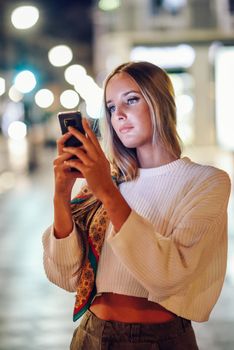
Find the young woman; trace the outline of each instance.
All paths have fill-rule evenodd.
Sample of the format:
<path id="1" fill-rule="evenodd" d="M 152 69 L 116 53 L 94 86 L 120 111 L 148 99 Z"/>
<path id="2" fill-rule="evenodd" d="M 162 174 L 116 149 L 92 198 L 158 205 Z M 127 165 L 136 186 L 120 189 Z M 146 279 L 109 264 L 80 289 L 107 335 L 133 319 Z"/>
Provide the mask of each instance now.
<path id="1" fill-rule="evenodd" d="M 55 183 L 54 206 L 54 224 L 44 232 L 44 267 L 49 280 L 66 290 L 77 293 L 76 313 L 84 316 L 74 334 L 70 349 L 119 349 L 174 349 L 198 349 L 190 320 L 200 322 L 208 320 L 210 313 L 218 298 L 224 281 L 227 255 L 227 207 L 230 190 L 229 176 L 223 171 L 214 167 L 196 164 L 186 157 L 182 157 L 179 139 L 176 130 L 176 110 L 172 84 L 166 73 L 155 65 L 145 62 L 129 62 L 118 67 L 107 77 L 104 88 L 106 156 L 85 118 L 83 122 L 85 136 L 72 128 L 58 140 L 58 155 L 54 162 Z M 70 204 L 72 187 L 77 178 L 85 178 L 85 186 L 77 198 Z M 81 148 L 64 147 L 64 143 L 72 134 L 84 144 Z M 76 167 L 77 172 L 69 170 Z M 84 301 L 88 295 L 89 302 Z"/>

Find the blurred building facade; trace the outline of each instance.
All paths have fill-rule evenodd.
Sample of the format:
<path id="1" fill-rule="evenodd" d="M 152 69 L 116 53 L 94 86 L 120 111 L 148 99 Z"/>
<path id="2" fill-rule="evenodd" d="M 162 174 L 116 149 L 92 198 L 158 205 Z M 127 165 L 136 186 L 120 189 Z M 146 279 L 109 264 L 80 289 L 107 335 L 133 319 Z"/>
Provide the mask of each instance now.
<path id="1" fill-rule="evenodd" d="M 57 5 L 52 1 L 34 0 L 41 13 L 40 20 L 36 26 L 27 31 L 18 31 L 10 25 L 11 12 L 21 1 L 8 2 L 0 1 L 0 120 L 3 133 L 9 113 L 5 109 L 11 109 L 10 114 L 18 113 L 19 119 L 33 125 L 36 130 L 32 138 L 39 140 L 45 138 L 54 140 L 60 132 L 54 117 L 63 108 L 58 98 L 65 89 L 78 90 L 64 79 L 65 67 L 53 67 L 48 60 L 48 51 L 53 45 L 64 43 L 70 46 L 73 52 L 73 59 L 70 64 L 84 65 L 88 75 L 92 76 L 101 88 L 105 76 L 118 64 L 131 60 L 148 60 L 166 69 L 171 76 L 175 89 L 178 114 L 178 130 L 185 145 L 220 145 L 230 150 L 234 150 L 234 142 L 230 131 L 234 126 L 233 118 L 234 108 L 232 104 L 232 87 L 231 82 L 234 78 L 234 70 L 232 62 L 234 58 L 234 0 L 100 0 L 58 1 Z M 31 93 L 25 94 L 22 101 L 12 102 L 8 96 L 15 74 L 24 67 L 32 68 L 37 76 L 37 85 Z M 54 95 L 54 103 L 47 108 L 39 108 L 34 100 L 37 90 L 42 88 L 50 89 Z M 87 108 L 87 102 L 81 92 L 79 105 L 75 106 L 92 117 L 96 117 L 94 111 L 98 109 L 98 98 L 91 97 L 91 108 Z M 4 77 L 5 93 L 1 95 L 1 81 Z M 77 79 L 77 86 L 84 84 Z M 23 109 L 25 115 L 18 111 Z"/>
<path id="2" fill-rule="evenodd" d="M 220 62 L 225 65 L 225 54 L 226 50 L 233 58 L 234 38 L 234 0 L 130 0 L 122 1 L 120 6 L 111 11 L 104 11 L 96 10 L 94 14 L 94 65 L 97 77 L 101 82 L 108 72 L 121 63 L 132 59 L 141 60 L 148 60 L 165 68 L 172 76 L 177 96 L 178 120 L 178 128 L 184 142 L 189 145 L 215 145 L 217 142 L 234 150 L 234 143 L 225 141 L 227 137 L 227 129 L 234 126 L 230 116 L 234 114 L 233 102 L 228 100 L 228 108 L 224 108 L 230 117 L 227 121 L 216 105 L 222 103 L 224 93 L 220 93 L 217 84 L 224 83 L 223 89 L 229 90 L 231 88 L 229 79 L 234 77 L 233 63 L 227 77 L 225 72 L 220 71 Z M 217 124 L 226 131 L 225 136 L 217 134 Z"/>

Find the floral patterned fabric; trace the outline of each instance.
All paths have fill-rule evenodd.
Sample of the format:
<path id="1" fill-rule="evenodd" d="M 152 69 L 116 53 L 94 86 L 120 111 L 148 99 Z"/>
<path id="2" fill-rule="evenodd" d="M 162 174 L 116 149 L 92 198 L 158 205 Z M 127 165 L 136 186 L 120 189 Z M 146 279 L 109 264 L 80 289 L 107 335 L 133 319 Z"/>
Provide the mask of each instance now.
<path id="1" fill-rule="evenodd" d="M 98 262 L 102 247 L 104 239 L 108 221 L 106 210 L 105 210 L 101 204 L 93 216 L 88 232 L 88 257 L 86 258 L 81 270 L 79 278 L 79 283 L 77 288 L 76 299 L 73 316 L 74 321 L 78 320 L 85 312 L 89 307 L 96 293 L 95 279 L 96 275 Z M 76 199 L 76 204 L 78 204 L 79 195 Z M 83 196 L 80 197 L 84 200 Z"/>

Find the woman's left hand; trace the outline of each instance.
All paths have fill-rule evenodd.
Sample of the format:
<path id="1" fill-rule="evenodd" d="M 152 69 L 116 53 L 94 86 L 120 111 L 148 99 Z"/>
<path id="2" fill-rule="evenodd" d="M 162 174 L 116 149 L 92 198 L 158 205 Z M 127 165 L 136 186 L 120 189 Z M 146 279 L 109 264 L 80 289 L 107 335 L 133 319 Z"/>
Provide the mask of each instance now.
<path id="1" fill-rule="evenodd" d="M 82 124 L 85 131 L 87 135 L 84 135 L 80 132 L 74 128 L 69 127 L 69 132 L 84 144 L 80 147 L 65 147 L 63 150 L 66 152 L 76 156 L 78 159 L 70 159 L 65 162 L 66 164 L 82 173 L 83 177 L 85 178 L 90 189 L 97 198 L 101 200 L 107 195 L 111 195 L 114 187 L 115 187 L 111 177 L 110 165 L 95 135 L 91 129 L 86 119 L 82 117 Z"/>

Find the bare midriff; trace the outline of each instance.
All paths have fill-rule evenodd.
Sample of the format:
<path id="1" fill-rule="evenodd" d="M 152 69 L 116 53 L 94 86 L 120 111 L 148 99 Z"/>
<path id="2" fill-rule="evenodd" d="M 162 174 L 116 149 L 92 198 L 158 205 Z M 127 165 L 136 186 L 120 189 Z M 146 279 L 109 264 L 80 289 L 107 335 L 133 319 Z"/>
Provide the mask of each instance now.
<path id="1" fill-rule="evenodd" d="M 114 321 L 132 323 L 162 323 L 167 322 L 171 320 L 177 316 L 175 314 L 167 310 L 157 303 L 151 302 L 144 298 L 123 295 L 119 294 L 111 293 L 104 293 L 95 298 L 91 306 L 90 307 L 90 311 L 95 314 L 98 318 L 109 321 Z"/>

